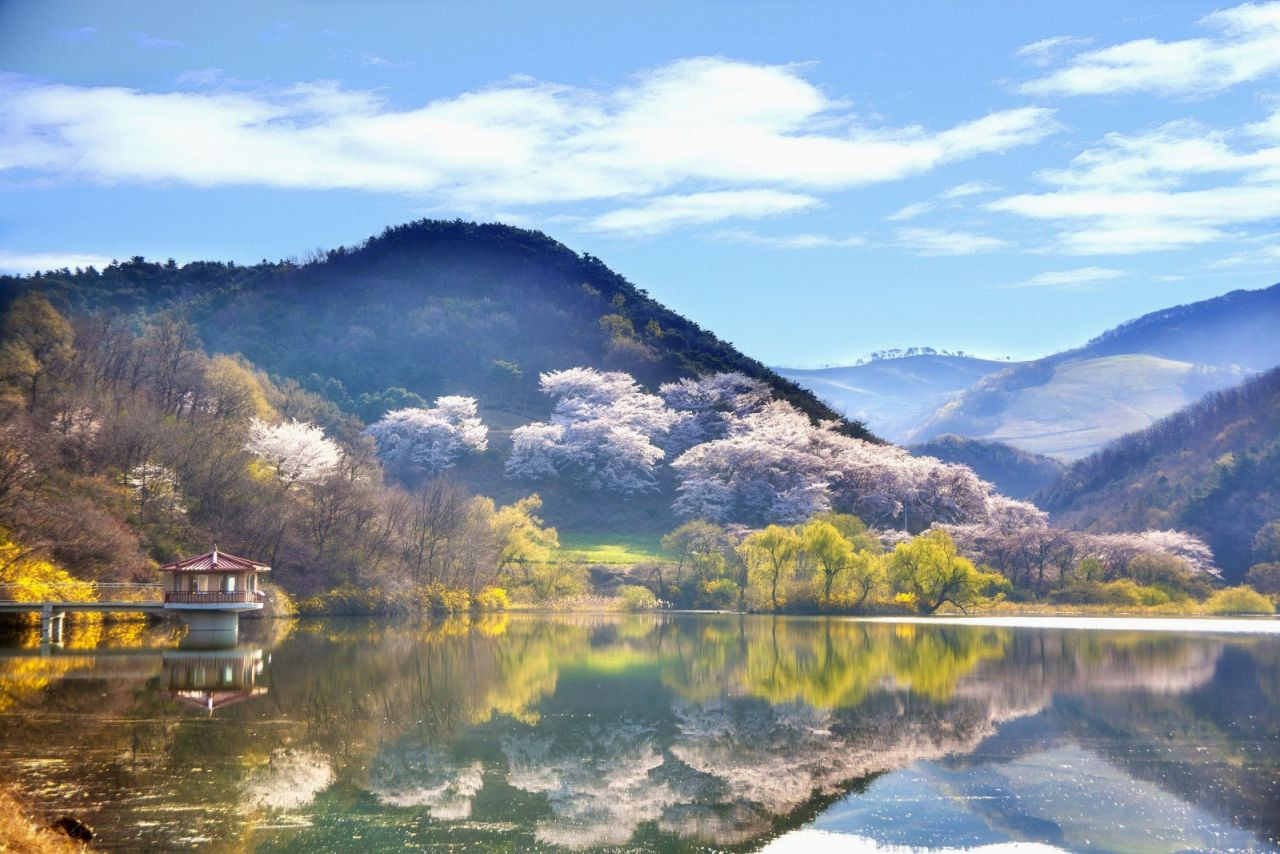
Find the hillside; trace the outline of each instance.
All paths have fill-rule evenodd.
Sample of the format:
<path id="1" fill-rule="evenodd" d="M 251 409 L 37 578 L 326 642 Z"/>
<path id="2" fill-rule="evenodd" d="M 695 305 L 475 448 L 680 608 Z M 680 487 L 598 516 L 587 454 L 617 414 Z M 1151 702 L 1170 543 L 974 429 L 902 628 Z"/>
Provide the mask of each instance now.
<path id="1" fill-rule="evenodd" d="M 1097 531 L 1113 531 L 1176 527 L 1201 535 L 1210 543 L 1220 565 L 1230 577 L 1239 578 L 1250 563 L 1250 544 L 1256 531 L 1267 522 L 1280 517 L 1280 367 L 1228 390 L 1218 392 L 1144 430 L 1124 437 L 1069 467 L 1057 481 L 1042 490 L 1035 499 L 1062 525 Z"/>
<path id="2" fill-rule="evenodd" d="M 960 355 L 927 354 L 873 360 L 860 365 L 814 369 L 776 368 L 779 374 L 811 390 L 834 408 L 849 417 L 858 419 L 879 435 L 896 442 L 907 442 L 916 428 L 938 408 L 985 376 L 1008 367 L 1009 363 Z"/>
<path id="3" fill-rule="evenodd" d="M 974 470 L 980 477 L 994 484 L 1001 493 L 1012 498 L 1028 499 L 1039 490 L 1054 481 L 1063 471 L 1063 465 L 1054 459 L 1026 452 L 1005 443 L 968 439 L 948 433 L 926 443 L 908 446 L 908 450 L 913 454 L 938 458 L 946 462 L 963 464 Z"/>
<path id="4" fill-rule="evenodd" d="M 1233 291 L 1215 298 L 1149 313 L 1101 334 L 1080 348 L 1063 352 L 1053 358 L 1062 360 L 1132 354 L 1146 354 L 1189 363 L 1219 366 L 1237 366 L 1246 371 L 1259 373 L 1280 363 L 1280 284 L 1262 289 Z"/>
<path id="5" fill-rule="evenodd" d="M 1066 460 L 1077 459 L 1102 448 L 1108 441 L 1145 427 L 1196 400 L 1207 392 L 1236 384 L 1245 376 L 1240 369 L 1199 365 L 1149 355 L 1129 354 L 1096 358 L 1059 361 L 1054 358 L 1014 366 L 984 378 L 940 408 L 914 432 L 913 439 L 923 442 L 945 434 L 1003 442 L 1027 451 Z"/>
<path id="6" fill-rule="evenodd" d="M 502 477 L 511 428 L 547 416 L 552 402 L 537 390 L 539 373 L 582 365 L 627 371 L 649 388 L 683 376 L 735 370 L 758 379 L 814 419 L 836 419 L 838 414 L 809 393 L 653 299 L 592 256 L 578 254 L 541 233 L 495 224 L 422 221 L 389 229 L 358 247 L 336 249 L 304 263 L 264 263 L 249 267 L 223 263 L 159 264 L 137 258 L 97 271 L 61 271 L 30 277 L 0 277 L 0 310 L 23 292 L 39 291 L 61 310 L 77 314 L 108 310 L 136 317 L 174 310 L 188 315 L 209 352 L 239 353 L 278 380 L 292 380 L 368 423 L 392 408 L 420 405 L 441 395 L 464 394 L 476 397 L 491 431 L 488 452 L 456 469 L 456 476 L 474 490 L 510 501 L 529 490 Z M 628 501 L 590 496 L 552 483 L 543 489 L 546 517 L 555 524 L 583 530 L 622 524 L 647 530 L 669 529 L 671 493 Z M 860 424 L 848 423 L 844 428 L 851 436 L 870 437 Z"/>
<path id="7" fill-rule="evenodd" d="M 1152 312 L 1103 333 L 1085 345 L 1031 362 L 1009 364 L 955 356 L 926 356 L 876 360 L 863 365 L 807 371 L 781 368 L 779 372 L 812 390 L 836 408 L 862 419 L 871 429 L 895 441 L 923 443 L 948 434 L 1007 443 L 1024 450 L 1069 461 L 1101 449 L 1108 441 L 1144 428 L 1212 391 L 1233 386 L 1249 375 L 1280 363 L 1280 284 L 1256 291 L 1239 290 L 1211 299 Z"/>

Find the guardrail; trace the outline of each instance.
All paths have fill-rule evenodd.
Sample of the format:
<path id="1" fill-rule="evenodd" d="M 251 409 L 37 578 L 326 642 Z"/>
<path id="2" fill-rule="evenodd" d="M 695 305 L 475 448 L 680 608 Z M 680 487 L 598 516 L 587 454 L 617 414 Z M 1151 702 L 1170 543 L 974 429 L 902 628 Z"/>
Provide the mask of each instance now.
<path id="1" fill-rule="evenodd" d="M 73 603 L 109 602 L 150 603 L 159 604 L 163 598 L 163 587 L 158 584 L 103 582 L 79 582 L 72 584 L 38 585 L 0 584 L 0 603 L 64 602 Z"/>

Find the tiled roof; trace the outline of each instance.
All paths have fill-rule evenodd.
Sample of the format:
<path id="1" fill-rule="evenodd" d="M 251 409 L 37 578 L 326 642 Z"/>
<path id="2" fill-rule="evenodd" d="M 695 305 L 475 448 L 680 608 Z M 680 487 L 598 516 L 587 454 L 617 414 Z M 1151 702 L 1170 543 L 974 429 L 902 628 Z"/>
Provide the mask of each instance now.
<path id="1" fill-rule="evenodd" d="M 269 566 L 223 552 L 218 551 L 216 547 L 212 552 L 166 564 L 161 567 L 162 571 L 184 572 L 205 571 L 251 571 L 262 572 L 271 570 Z"/>

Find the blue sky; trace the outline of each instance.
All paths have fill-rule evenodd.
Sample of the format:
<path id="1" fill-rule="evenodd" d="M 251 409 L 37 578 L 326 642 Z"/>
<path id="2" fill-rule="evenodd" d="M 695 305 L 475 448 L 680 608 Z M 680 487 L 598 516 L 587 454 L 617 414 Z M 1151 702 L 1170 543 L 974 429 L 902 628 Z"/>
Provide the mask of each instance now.
<path id="1" fill-rule="evenodd" d="M 1280 4 L 979 2 L 405 3 L 391 0 L 197 4 L 0 1 L 0 270 L 20 271 L 130 257 L 256 261 L 357 242 L 389 225 L 423 217 L 495 219 L 536 228 L 601 259 L 661 300 L 771 364 L 839 363 L 878 349 L 922 345 L 1025 358 L 1071 346 L 1142 312 L 1280 279 Z"/>

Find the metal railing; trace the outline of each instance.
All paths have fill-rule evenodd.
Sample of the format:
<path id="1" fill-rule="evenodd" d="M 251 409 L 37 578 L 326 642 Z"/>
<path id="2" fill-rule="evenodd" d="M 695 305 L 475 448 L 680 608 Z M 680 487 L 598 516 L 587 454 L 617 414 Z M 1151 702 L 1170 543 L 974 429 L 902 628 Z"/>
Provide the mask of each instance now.
<path id="1" fill-rule="evenodd" d="M 77 582 L 72 584 L 34 585 L 10 584 L 0 584 L 0 603 L 63 602 L 75 603 L 106 602 L 123 602 L 149 604 L 159 604 L 162 600 L 163 587 L 159 584 Z"/>
<path id="2" fill-rule="evenodd" d="M 165 591 L 164 596 L 165 603 L 184 604 L 244 604 L 262 601 L 262 595 L 259 591 Z"/>

